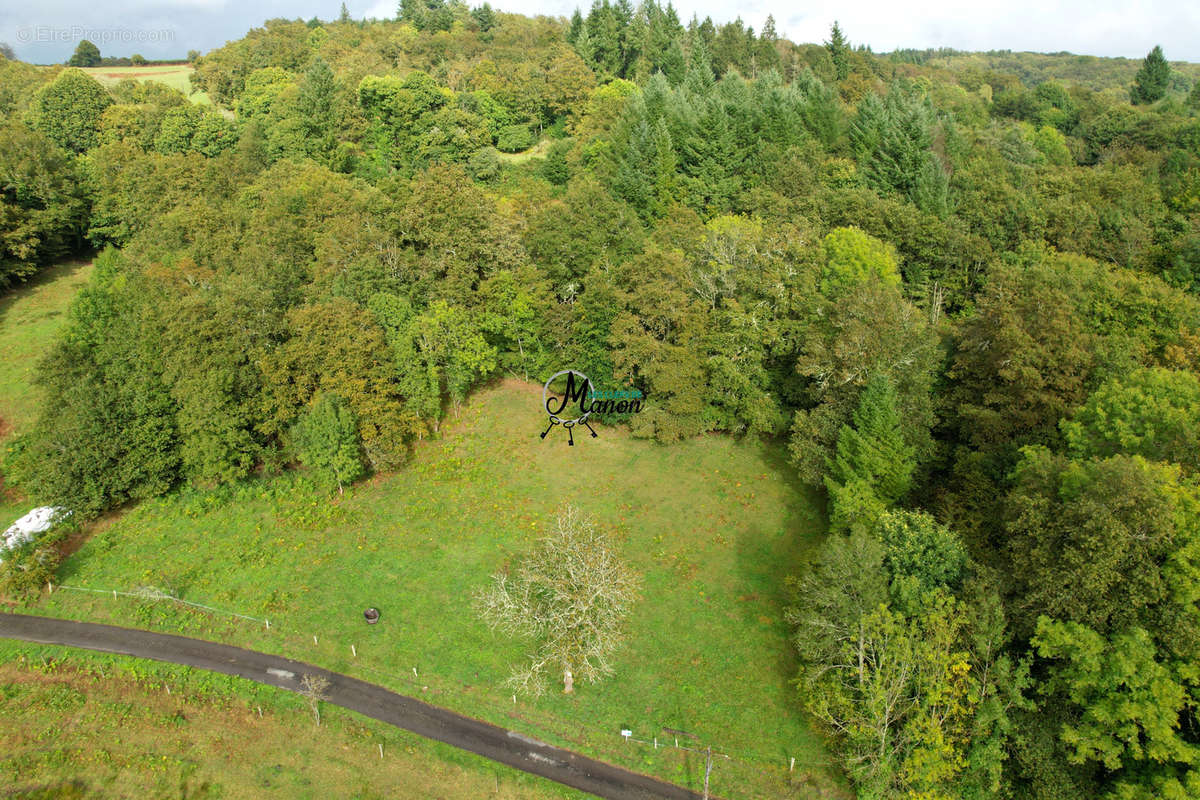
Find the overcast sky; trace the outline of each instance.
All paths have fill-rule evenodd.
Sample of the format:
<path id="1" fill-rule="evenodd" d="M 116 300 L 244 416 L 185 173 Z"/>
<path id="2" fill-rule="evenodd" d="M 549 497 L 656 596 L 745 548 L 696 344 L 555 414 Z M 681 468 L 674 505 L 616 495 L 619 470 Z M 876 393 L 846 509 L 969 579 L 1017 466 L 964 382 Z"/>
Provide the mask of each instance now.
<path id="1" fill-rule="evenodd" d="M 854 44 L 868 44 L 879 53 L 902 47 L 950 47 L 966 50 L 1009 49 L 1141 58 L 1154 44 L 1161 44 L 1170 60 L 1200 61 L 1200 3 L 1196 0 L 984 0 L 927 0 L 921 3 L 898 3 L 893 0 L 808 0 L 797 3 L 786 0 L 744 0 L 734 3 L 711 0 L 683 0 L 677 7 L 682 20 L 710 15 L 717 24 L 738 15 L 758 31 L 767 15 L 773 12 L 779 33 L 797 42 L 822 42 L 835 18 Z M 0 41 L 11 43 L 20 58 L 38 63 L 64 62 L 82 37 L 96 42 L 104 55 L 127 56 L 137 52 L 149 58 L 183 57 L 189 49 L 209 51 L 274 17 L 331 19 L 338 15 L 339 0 L 269 0 L 254 3 L 234 0 L 132 0 L 125 2 L 74 0 L 4 0 L 0 15 Z M 569 15 L 577 4 L 571 0 L 492 0 L 496 9 L 529 14 Z M 387 17 L 395 14 L 396 3 L 389 0 L 346 0 L 353 17 Z"/>

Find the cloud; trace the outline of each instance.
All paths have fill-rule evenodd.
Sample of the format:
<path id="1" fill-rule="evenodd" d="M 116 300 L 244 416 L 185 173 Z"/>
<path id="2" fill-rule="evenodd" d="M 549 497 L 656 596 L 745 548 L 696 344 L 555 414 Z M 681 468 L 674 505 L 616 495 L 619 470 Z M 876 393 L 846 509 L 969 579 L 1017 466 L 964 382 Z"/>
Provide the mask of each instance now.
<path id="1" fill-rule="evenodd" d="M 1200 4 L 1192 0 L 1095 0 L 1083 1 L 991 0 L 986 3 L 966 3 L 961 0 L 927 0 L 919 5 L 891 0 L 808 0 L 800 7 L 784 0 L 749 0 L 733 5 L 715 0 L 696 0 L 676 7 L 682 19 L 711 16 L 718 24 L 738 16 L 759 31 L 768 14 L 774 13 L 778 32 L 797 42 L 823 42 L 835 18 L 854 44 L 867 44 L 878 53 L 900 48 L 951 47 L 962 50 L 1031 50 L 1139 58 L 1159 43 L 1170 60 L 1200 61 Z M 116 41 L 101 50 L 107 55 L 128 55 L 138 50 L 151 58 L 180 57 L 192 48 L 205 51 L 237 38 L 272 17 L 330 19 L 337 16 L 341 0 L 267 0 L 251 4 L 222 0 L 137 0 L 123 3 L 76 0 L 45 0 L 6 10 L 0 17 L 0 40 L 14 44 L 19 56 L 41 63 L 61 62 L 69 56 L 79 38 L 33 42 L 28 32 L 39 27 L 62 32 L 76 26 L 92 30 L 171 30 L 170 41 L 132 45 Z M 585 13 L 591 0 L 492 0 L 496 9 L 518 13 L 568 17 L 578 4 Z M 392 18 L 397 10 L 393 0 L 346 0 L 353 17 Z"/>

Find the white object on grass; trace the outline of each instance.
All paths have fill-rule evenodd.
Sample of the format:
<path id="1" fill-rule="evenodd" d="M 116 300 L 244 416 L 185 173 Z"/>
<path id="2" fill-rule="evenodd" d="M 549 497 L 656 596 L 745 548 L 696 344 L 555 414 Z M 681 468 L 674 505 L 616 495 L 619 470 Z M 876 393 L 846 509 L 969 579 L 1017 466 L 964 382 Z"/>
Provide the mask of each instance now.
<path id="1" fill-rule="evenodd" d="M 32 541 L 35 535 L 46 531 L 55 525 L 59 520 L 68 516 L 71 512 L 61 507 L 44 506 L 36 508 L 17 520 L 5 531 L 0 539 L 0 553 L 22 546 Z"/>

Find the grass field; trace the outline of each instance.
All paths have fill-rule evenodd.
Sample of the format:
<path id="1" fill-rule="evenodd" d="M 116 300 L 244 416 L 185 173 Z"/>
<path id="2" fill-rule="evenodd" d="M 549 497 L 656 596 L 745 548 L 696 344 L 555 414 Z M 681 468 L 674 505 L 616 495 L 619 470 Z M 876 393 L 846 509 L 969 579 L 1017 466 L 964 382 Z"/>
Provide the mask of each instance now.
<path id="1" fill-rule="evenodd" d="M 37 390 L 31 383 L 34 369 L 63 322 L 71 300 L 90 277 L 92 269 L 91 262 L 72 262 L 45 269 L 27 283 L 0 294 L 0 442 L 13 434 L 27 431 L 35 420 L 40 399 Z"/>
<path id="2" fill-rule="evenodd" d="M 83 70 L 105 86 L 111 86 L 128 77 L 140 81 L 155 81 L 177 89 L 195 103 L 206 104 L 211 102 L 206 92 L 193 92 L 189 77 L 194 68 L 189 64 L 144 66 L 136 67 L 90 67 Z"/>
<path id="3" fill-rule="evenodd" d="M 206 493 L 185 492 L 139 506 L 104 524 L 60 570 L 59 582 L 75 587 L 127 591 L 153 585 L 195 602 L 271 620 L 271 628 L 176 605 L 60 589 L 39 603 L 38 612 L 171 630 L 253 646 L 344 670 L 449 707 L 697 787 L 701 763 L 694 758 L 623 743 L 617 731 L 627 725 L 641 738 L 665 737 L 664 728 L 689 731 L 739 760 L 716 766 L 719 792 L 734 797 L 779 795 L 787 788 L 787 760 L 795 756 L 802 774 L 822 775 L 823 750 L 801 716 L 789 679 L 794 671 L 781 608 L 783 579 L 801 564 L 822 525 L 811 499 L 796 487 L 779 448 L 713 436 L 663 448 L 610 428 L 572 448 L 552 437 L 540 441 L 539 389 L 512 381 L 478 393 L 443 440 L 423 445 L 408 469 L 353 489 L 340 499 L 319 498 L 295 475 Z M 501 686 L 510 665 L 523 659 L 523 644 L 491 633 L 471 611 L 471 593 L 494 572 L 528 549 L 561 503 L 573 502 L 616 534 L 626 557 L 644 576 L 645 592 L 632 620 L 630 640 L 617 656 L 617 677 L 570 695 L 512 699 Z M 368 628 L 360 616 L 367 605 L 382 609 L 382 623 Z"/>
<path id="4" fill-rule="evenodd" d="M 112 659 L 85 672 L 54 662 L 48 671 L 35 659 L 34 664 L 0 663 L 0 781 L 6 797 L 23 797 L 38 787 L 73 788 L 55 797 L 120 798 L 304 798 L 529 798 L 584 797 L 579 793 L 330 706 L 322 709 L 322 725 L 317 728 L 307 707 L 296 696 L 259 686 L 253 699 L 230 690 L 213 691 L 205 676 L 190 677 L 159 668 L 134 676 L 140 662 L 129 659 Z"/>

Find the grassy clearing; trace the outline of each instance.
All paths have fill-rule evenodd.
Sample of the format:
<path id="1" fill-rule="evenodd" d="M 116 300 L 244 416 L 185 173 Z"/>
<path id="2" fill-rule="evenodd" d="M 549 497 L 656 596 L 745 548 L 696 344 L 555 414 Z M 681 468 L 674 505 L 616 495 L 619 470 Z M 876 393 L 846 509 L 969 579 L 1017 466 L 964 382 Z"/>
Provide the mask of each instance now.
<path id="1" fill-rule="evenodd" d="M 44 269 L 28 283 L 9 290 L 0 297 L 0 442 L 11 435 L 27 431 L 35 421 L 41 396 L 31 382 L 36 364 L 49 347 L 55 334 L 65 320 L 67 309 L 76 293 L 89 280 L 92 270 L 91 262 L 71 262 Z"/>
<path id="2" fill-rule="evenodd" d="M 527 150 L 516 153 L 497 152 L 501 162 L 511 164 L 521 164 L 536 158 L 544 158 L 547 154 L 553 142 L 550 138 L 543 138 Z"/>
<path id="3" fill-rule="evenodd" d="M 179 90 L 193 102 L 199 104 L 210 104 L 211 102 L 206 92 L 193 92 L 189 77 L 193 69 L 189 63 L 178 65 L 153 65 L 137 67 L 93 67 L 82 70 L 106 86 L 113 86 L 125 78 L 131 78 L 140 81 L 155 81 Z"/>
<path id="4" fill-rule="evenodd" d="M 325 704 L 319 730 L 298 696 L 234 679 L 127 659 L 87 662 L 83 671 L 53 660 L 48 670 L 36 655 L 23 664 L 0 662 L 0 784 L 17 793 L 37 787 L 75 785 L 80 792 L 61 796 L 97 798 L 152 797 L 224 798 L 431 798 L 435 797 L 560 798 L 584 795 Z"/>
<path id="5" fill-rule="evenodd" d="M 139 506 L 102 528 L 59 570 L 61 584 L 124 591 L 154 585 L 193 601 L 270 619 L 272 629 L 179 606 L 64 590 L 41 599 L 37 612 L 175 631 L 246 645 L 320 663 L 543 738 L 698 788 L 703 764 L 694 756 L 623 743 L 618 731 L 630 725 L 637 736 L 666 738 L 664 727 L 689 731 L 738 758 L 714 768 L 714 791 L 729 797 L 782 796 L 803 779 L 830 786 L 822 747 L 801 717 L 790 678 L 794 671 L 781 608 L 783 578 L 801 564 L 823 526 L 812 498 L 796 487 L 780 447 L 713 436 L 668 447 L 631 439 L 621 430 L 600 427 L 600 437 L 568 447 L 560 429 L 541 441 L 540 388 L 511 381 L 478 393 L 443 439 L 423 445 L 408 469 L 356 488 L 340 499 L 319 498 L 295 475 L 207 493 L 185 492 Z M 627 557 L 644 576 L 645 591 L 613 679 L 566 697 L 555 691 L 538 699 L 512 698 L 501 685 L 510 665 L 523 659 L 523 645 L 487 631 L 471 610 L 471 593 L 515 556 L 528 549 L 563 501 L 578 505 L 616 534 Z M 365 626 L 360 611 L 370 605 L 382 609 L 380 625 Z M 785 769 L 791 756 L 798 762 L 794 776 Z"/>

